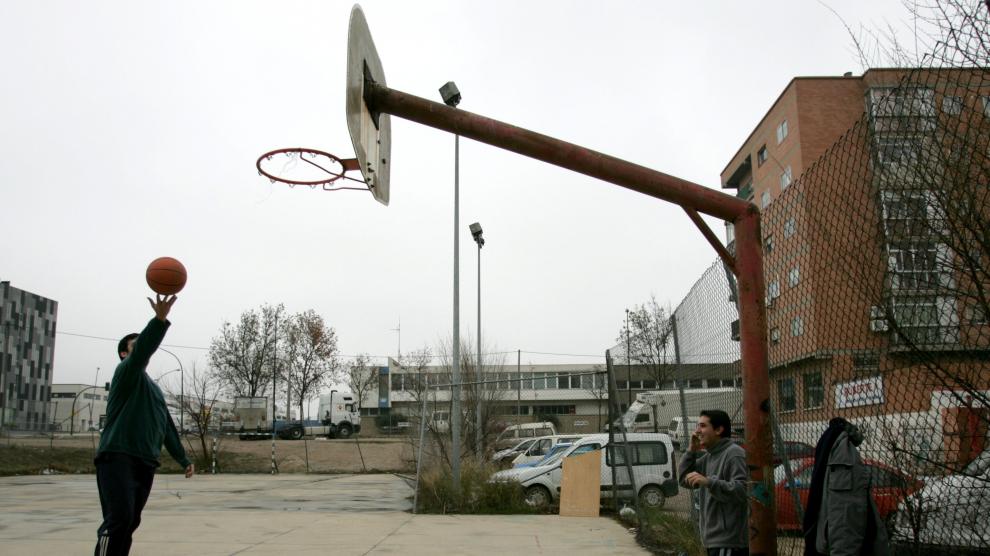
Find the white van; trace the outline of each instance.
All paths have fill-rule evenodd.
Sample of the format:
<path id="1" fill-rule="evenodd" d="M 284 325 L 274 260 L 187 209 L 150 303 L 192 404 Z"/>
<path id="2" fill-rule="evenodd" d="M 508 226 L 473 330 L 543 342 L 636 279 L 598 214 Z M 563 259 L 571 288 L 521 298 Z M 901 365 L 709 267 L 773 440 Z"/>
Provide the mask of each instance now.
<path id="1" fill-rule="evenodd" d="M 538 437 L 556 435 L 557 433 L 555 426 L 550 422 L 539 422 L 535 423 L 525 423 L 509 426 L 498 435 L 495 442 L 495 450 L 502 450 L 516 445 L 522 440 Z"/>
<path id="2" fill-rule="evenodd" d="M 699 421 L 699 417 L 690 417 L 686 419 L 687 427 L 687 438 L 684 437 L 684 417 L 674 417 L 671 421 L 668 428 L 668 433 L 675 448 L 680 450 L 682 445 L 685 445 L 685 440 L 689 444 L 690 437 L 695 431 Z"/>
<path id="3" fill-rule="evenodd" d="M 538 467 L 516 468 L 497 472 L 492 477 L 491 481 L 518 481 L 525 490 L 527 501 L 537 507 L 545 507 L 559 499 L 563 460 L 574 455 L 607 448 L 602 458 L 601 469 L 601 495 L 602 499 L 611 498 L 615 489 L 612 483 L 613 465 L 619 481 L 619 489 L 629 494 L 632 485 L 623 478 L 628 476 L 625 470 L 626 444 L 609 445 L 608 434 L 595 434 L 584 437 L 558 457 Z M 627 437 L 631 455 L 633 475 L 641 508 L 660 508 L 665 504 L 666 498 L 677 495 L 678 489 L 672 443 L 668 435 L 663 433 L 630 433 Z"/>
<path id="4" fill-rule="evenodd" d="M 539 461 L 551 451 L 556 444 L 565 443 L 572 443 L 582 438 L 582 435 L 552 435 L 535 439 L 534 443 L 525 450 L 517 455 L 512 462 L 512 466 L 523 465 Z"/>

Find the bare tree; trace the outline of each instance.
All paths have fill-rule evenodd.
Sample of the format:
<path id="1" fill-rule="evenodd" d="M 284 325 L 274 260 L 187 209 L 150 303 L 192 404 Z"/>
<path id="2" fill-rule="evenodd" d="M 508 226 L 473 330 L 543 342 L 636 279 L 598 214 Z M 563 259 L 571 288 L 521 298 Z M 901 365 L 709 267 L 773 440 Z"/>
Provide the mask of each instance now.
<path id="1" fill-rule="evenodd" d="M 280 304 L 274 306 L 265 304 L 259 310 L 250 310 L 243 312 L 236 326 L 225 321 L 218 336 L 212 339 L 209 354 L 210 366 L 216 373 L 218 378 L 237 396 L 264 396 L 271 381 L 275 350 L 277 322 L 281 319 L 284 312 L 284 306 Z"/>
<path id="2" fill-rule="evenodd" d="M 669 379 L 674 367 L 668 364 L 672 349 L 673 329 L 670 312 L 657 303 L 655 295 L 651 295 L 651 300 L 629 311 L 627 322 L 623 324 L 617 341 L 624 347 L 628 344 L 628 357 L 630 362 L 647 371 L 648 375 L 655 381 L 657 388 L 662 388 L 664 383 Z M 657 408 L 653 407 L 653 419 L 655 431 L 658 433 Z"/>
<path id="3" fill-rule="evenodd" d="M 360 354 L 355 357 L 354 362 L 347 369 L 345 379 L 346 383 L 357 401 L 359 410 L 363 408 L 363 398 L 378 388 L 378 377 L 377 373 L 373 372 L 373 368 L 370 364 L 370 356 L 367 354 Z"/>
<path id="4" fill-rule="evenodd" d="M 198 368 L 194 363 L 189 371 L 184 376 L 184 392 L 179 396 L 172 384 L 165 387 L 171 398 L 179 400 L 183 413 L 191 419 L 193 434 L 200 438 L 201 462 L 205 462 L 208 454 L 207 441 L 207 436 L 211 427 L 219 426 L 219 413 L 215 411 L 217 402 L 224 389 L 224 384 L 217 374 L 210 369 L 204 370 Z"/>
<path id="5" fill-rule="evenodd" d="M 602 431 L 602 404 L 608 397 L 608 391 L 607 378 L 604 370 L 601 365 L 597 365 L 592 369 L 597 374 L 586 377 L 582 377 L 582 384 L 586 386 L 585 390 L 596 399 L 598 418 L 596 431 Z"/>
<path id="6" fill-rule="evenodd" d="M 461 408 L 461 437 L 462 457 L 468 454 L 477 455 L 476 430 L 480 427 L 482 439 L 482 451 L 486 450 L 492 440 L 498 433 L 498 415 L 499 403 L 513 390 L 511 380 L 507 377 L 501 377 L 498 371 L 504 367 L 505 355 L 498 352 L 496 347 L 482 348 L 482 359 L 480 367 L 477 360 L 477 350 L 469 337 L 461 340 L 460 361 L 461 381 L 463 385 L 460 390 Z M 441 369 L 435 379 L 441 384 L 453 384 L 451 357 L 452 351 L 450 341 L 443 341 L 438 348 Z M 453 403 L 447 400 L 447 405 L 453 419 Z M 481 417 L 479 422 L 478 417 L 479 409 Z"/>
<path id="7" fill-rule="evenodd" d="M 326 325 L 322 317 L 311 309 L 288 318 L 282 326 L 285 350 L 280 350 L 280 366 L 285 370 L 285 374 L 291 393 L 295 394 L 300 411 L 299 418 L 303 420 L 306 403 L 325 386 L 332 382 L 339 375 L 338 344 L 335 330 Z"/>

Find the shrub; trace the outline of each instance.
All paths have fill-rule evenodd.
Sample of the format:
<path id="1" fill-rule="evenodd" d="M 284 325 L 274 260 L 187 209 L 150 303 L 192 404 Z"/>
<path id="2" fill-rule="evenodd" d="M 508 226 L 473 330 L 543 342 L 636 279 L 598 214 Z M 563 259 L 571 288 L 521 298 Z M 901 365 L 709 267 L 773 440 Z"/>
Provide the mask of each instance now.
<path id="1" fill-rule="evenodd" d="M 667 512 L 660 510 L 645 510 L 641 512 L 640 526 L 637 532 L 637 541 L 655 554 L 662 554 L 696 556 L 705 556 L 706 552 L 693 522 L 672 512 Z"/>
<path id="2" fill-rule="evenodd" d="M 532 514 L 535 510 L 526 502 L 522 487 L 516 482 L 489 482 L 489 478 L 496 470 L 494 466 L 465 462 L 461 465 L 461 492 L 457 493 L 454 487 L 450 469 L 445 466 L 432 469 L 422 474 L 419 484 L 418 513 L 503 514 Z"/>

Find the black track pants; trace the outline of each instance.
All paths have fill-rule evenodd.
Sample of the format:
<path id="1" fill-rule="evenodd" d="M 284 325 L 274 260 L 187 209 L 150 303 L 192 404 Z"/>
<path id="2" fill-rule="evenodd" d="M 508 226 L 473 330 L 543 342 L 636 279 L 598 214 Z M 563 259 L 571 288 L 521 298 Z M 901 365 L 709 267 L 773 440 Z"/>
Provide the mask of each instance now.
<path id="1" fill-rule="evenodd" d="M 95 460 L 97 482 L 104 521 L 98 530 L 98 542 L 94 551 L 95 556 L 127 555 L 130 550 L 133 534 L 140 524 L 142 511 L 148 499 L 153 483 L 155 468 L 140 459 L 121 453 L 102 453 Z"/>

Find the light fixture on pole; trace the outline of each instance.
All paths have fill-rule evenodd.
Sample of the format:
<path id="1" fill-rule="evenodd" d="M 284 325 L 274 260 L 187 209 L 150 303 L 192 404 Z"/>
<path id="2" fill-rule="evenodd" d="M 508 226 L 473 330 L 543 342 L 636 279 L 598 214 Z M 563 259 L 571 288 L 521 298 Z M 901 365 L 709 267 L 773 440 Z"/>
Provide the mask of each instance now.
<path id="1" fill-rule="evenodd" d="M 483 231 L 480 223 L 475 222 L 469 226 L 472 236 L 478 247 L 478 261 L 477 328 L 477 350 L 476 369 L 477 381 L 482 380 L 482 357 L 481 312 L 481 249 L 484 245 Z M 476 385 L 476 454 L 480 460 L 483 454 L 482 447 L 483 434 L 481 402 L 483 390 L 482 386 L 479 381 Z"/>
<path id="2" fill-rule="evenodd" d="M 452 478 L 455 490 L 459 492 L 460 484 L 460 390 L 461 376 L 460 369 L 459 320 L 459 135 L 455 134 L 454 175 L 454 210 L 453 313 L 452 366 L 451 408 L 452 462 Z M 439 90 L 445 104 L 455 108 L 460 103 L 461 95 L 455 83 L 451 81 L 443 85 Z"/>

